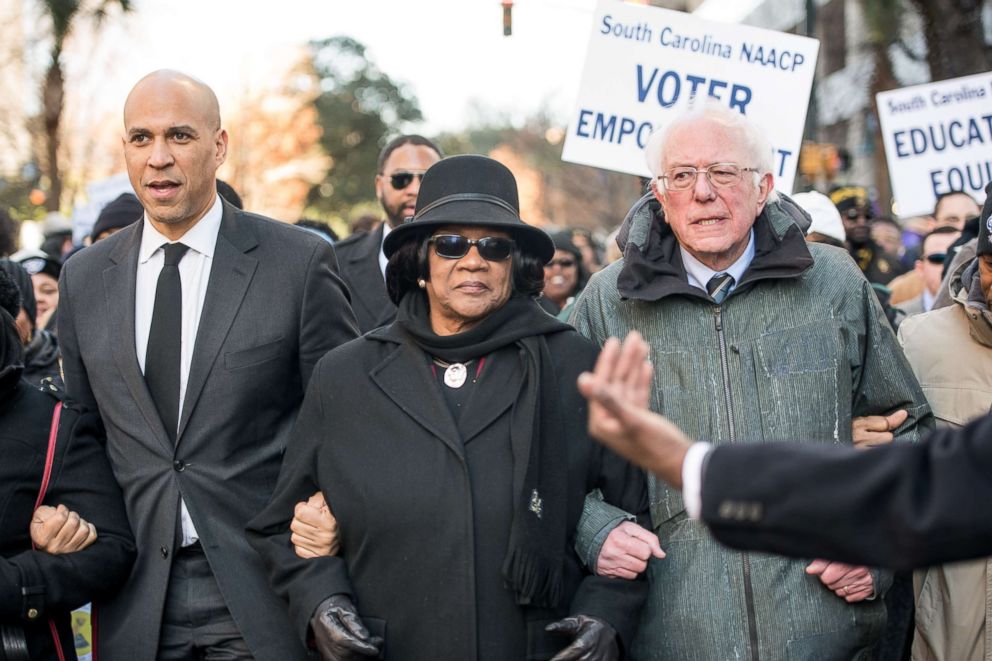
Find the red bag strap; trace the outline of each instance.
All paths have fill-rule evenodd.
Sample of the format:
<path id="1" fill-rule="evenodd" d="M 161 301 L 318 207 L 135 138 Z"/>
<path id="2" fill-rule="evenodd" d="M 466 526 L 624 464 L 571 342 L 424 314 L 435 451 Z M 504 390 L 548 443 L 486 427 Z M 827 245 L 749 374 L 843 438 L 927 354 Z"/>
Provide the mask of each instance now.
<path id="1" fill-rule="evenodd" d="M 54 408 L 50 430 L 43 476 L 41 484 L 34 508 L 36 510 L 40 507 L 46 495 L 50 480 L 54 460 L 59 424 L 62 408 L 62 402 L 58 402 Z"/>
<path id="2" fill-rule="evenodd" d="M 42 482 L 36 500 L 34 508 L 36 510 L 42 505 L 49 486 L 53 466 L 62 407 L 62 402 L 58 402 L 54 409 L 51 423 Z M 60 661 L 66 661 L 58 631 L 54 621 L 50 619 L 48 623 L 50 632 L 52 636 L 57 656 Z"/>

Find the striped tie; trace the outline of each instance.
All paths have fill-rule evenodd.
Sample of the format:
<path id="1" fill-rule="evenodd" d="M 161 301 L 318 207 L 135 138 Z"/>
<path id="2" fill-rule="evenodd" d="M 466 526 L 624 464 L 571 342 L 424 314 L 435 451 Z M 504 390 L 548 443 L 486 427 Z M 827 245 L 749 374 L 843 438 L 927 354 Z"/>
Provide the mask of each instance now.
<path id="1" fill-rule="evenodd" d="M 707 291 L 716 304 L 720 305 L 725 300 L 731 289 L 734 283 L 734 277 L 726 273 L 720 273 L 713 276 L 707 284 Z"/>

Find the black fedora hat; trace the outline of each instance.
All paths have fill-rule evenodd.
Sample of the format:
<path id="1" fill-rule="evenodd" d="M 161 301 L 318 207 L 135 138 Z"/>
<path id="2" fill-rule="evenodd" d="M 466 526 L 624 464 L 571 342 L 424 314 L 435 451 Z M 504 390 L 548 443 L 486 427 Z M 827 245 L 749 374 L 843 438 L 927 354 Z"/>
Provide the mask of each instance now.
<path id="1" fill-rule="evenodd" d="M 555 250 L 552 238 L 542 230 L 527 224 L 520 218 L 517 185 L 510 170 L 495 160 L 480 155 L 464 155 L 445 158 L 425 171 L 419 192 L 415 215 L 389 233 L 383 245 L 385 256 L 389 257 L 406 242 L 422 236 L 441 226 L 456 225 L 488 227 L 505 231 L 512 236 L 521 250 L 536 257 L 544 264 L 551 259 Z"/>

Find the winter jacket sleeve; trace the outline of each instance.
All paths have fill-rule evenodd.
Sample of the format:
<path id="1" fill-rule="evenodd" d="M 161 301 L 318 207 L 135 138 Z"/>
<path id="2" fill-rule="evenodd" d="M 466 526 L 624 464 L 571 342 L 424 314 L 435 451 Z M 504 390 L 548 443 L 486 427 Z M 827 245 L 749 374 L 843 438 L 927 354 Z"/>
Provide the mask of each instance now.
<path id="1" fill-rule="evenodd" d="M 68 610 L 112 594 L 128 577 L 135 555 L 135 548 L 120 490 L 114 478 L 101 441 L 101 428 L 96 414 L 83 413 L 68 406 L 63 410 L 50 483 L 44 503 L 53 507 L 61 503 L 94 525 L 98 535 L 97 540 L 84 550 L 72 553 L 53 555 L 40 551 L 28 550 L 0 561 L 0 619 L 19 618 L 26 623 L 49 617 L 52 610 Z"/>
<path id="2" fill-rule="evenodd" d="M 325 359 L 317 363 L 289 443 L 275 490 L 267 506 L 247 525 L 248 540 L 263 559 L 269 574 L 270 582 L 278 595 L 288 601 L 290 616 L 302 641 L 306 644 L 312 615 L 323 600 L 334 594 L 346 594 L 354 598 L 344 559 L 328 556 L 305 559 L 297 556 L 291 541 L 290 525 L 296 504 L 306 500 L 317 491 L 317 464 L 320 445 L 323 439 L 322 430 L 326 429 L 322 399 Z"/>

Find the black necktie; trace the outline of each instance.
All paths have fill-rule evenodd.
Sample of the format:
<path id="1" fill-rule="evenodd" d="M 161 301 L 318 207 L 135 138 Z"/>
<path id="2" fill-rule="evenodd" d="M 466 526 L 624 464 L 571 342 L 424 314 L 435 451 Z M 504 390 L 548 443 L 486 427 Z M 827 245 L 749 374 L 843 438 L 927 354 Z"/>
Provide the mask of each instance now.
<path id="1" fill-rule="evenodd" d="M 182 289 L 178 265 L 189 247 L 181 243 L 170 243 L 163 246 L 165 258 L 157 283 L 153 312 L 145 358 L 145 379 L 170 440 L 175 442 L 178 429 L 179 416 L 182 314 Z"/>
<path id="2" fill-rule="evenodd" d="M 712 299 L 719 305 L 725 300 L 734 282 L 734 277 L 726 273 L 720 273 L 713 276 L 707 284 L 707 290 Z"/>

